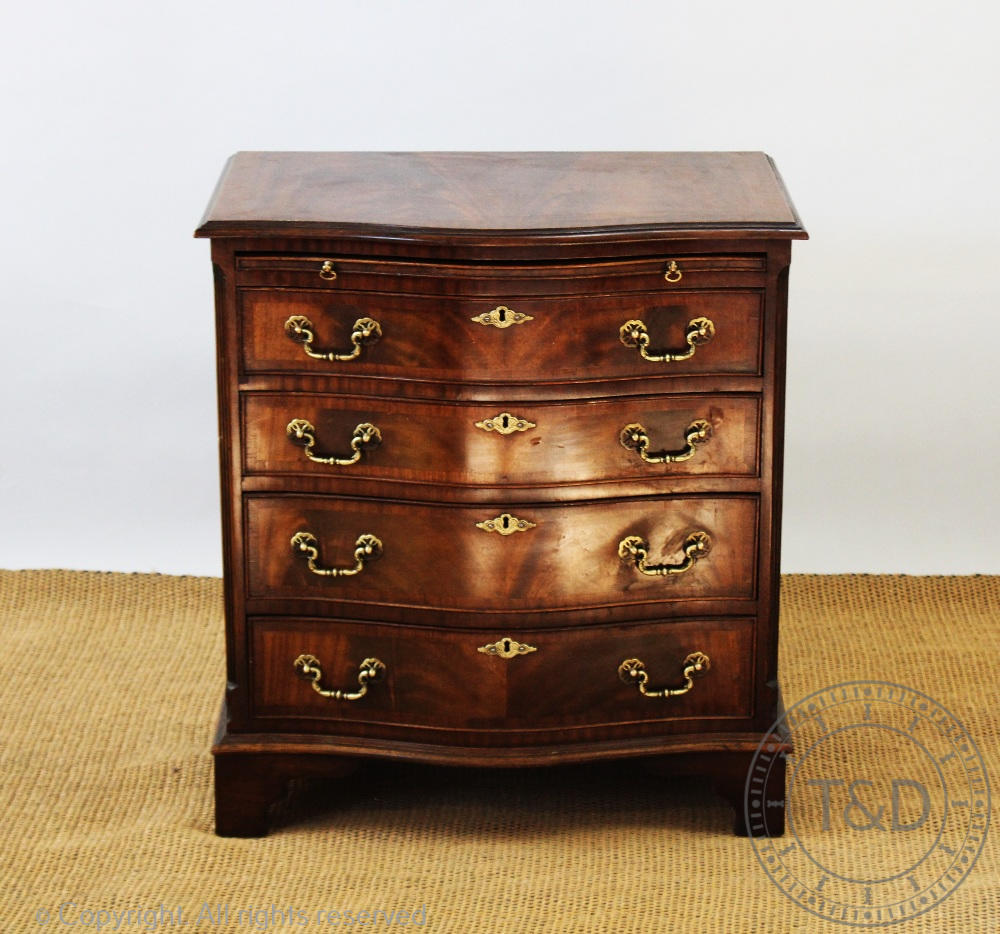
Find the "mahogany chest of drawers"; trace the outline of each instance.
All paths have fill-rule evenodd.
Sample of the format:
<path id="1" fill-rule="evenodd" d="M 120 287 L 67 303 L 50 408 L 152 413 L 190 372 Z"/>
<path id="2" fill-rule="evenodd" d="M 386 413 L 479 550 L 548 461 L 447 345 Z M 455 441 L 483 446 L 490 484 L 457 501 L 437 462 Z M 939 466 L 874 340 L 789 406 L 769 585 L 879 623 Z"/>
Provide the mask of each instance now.
<path id="1" fill-rule="evenodd" d="M 230 159 L 197 235 L 211 238 L 217 320 L 228 684 L 215 755 L 217 833 L 250 836 L 267 832 L 267 810 L 295 775 L 336 773 L 369 756 L 500 767 L 647 758 L 672 771 L 705 774 L 734 802 L 741 831 L 747 767 L 762 740 L 787 749 L 769 730 L 776 717 L 780 493 L 786 299 L 791 240 L 806 236 L 771 161 L 761 153 L 240 153 Z M 778 805 L 753 832 L 781 832 L 784 810 Z M 781 800 L 783 776 L 775 769 L 767 797 Z"/>

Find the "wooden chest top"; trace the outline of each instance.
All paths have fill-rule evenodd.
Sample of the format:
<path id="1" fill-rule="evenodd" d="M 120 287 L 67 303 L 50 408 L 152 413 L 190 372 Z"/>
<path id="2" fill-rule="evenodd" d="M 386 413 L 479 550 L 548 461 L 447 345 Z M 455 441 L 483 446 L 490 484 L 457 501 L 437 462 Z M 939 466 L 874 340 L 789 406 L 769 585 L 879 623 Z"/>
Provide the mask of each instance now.
<path id="1" fill-rule="evenodd" d="M 646 235 L 803 238 L 807 236 L 770 157 L 761 152 L 420 152 L 239 152 L 230 159 L 196 234 L 203 237 L 375 235 L 449 239 L 463 233 L 507 237 L 544 232 L 570 240 L 614 233 Z"/>

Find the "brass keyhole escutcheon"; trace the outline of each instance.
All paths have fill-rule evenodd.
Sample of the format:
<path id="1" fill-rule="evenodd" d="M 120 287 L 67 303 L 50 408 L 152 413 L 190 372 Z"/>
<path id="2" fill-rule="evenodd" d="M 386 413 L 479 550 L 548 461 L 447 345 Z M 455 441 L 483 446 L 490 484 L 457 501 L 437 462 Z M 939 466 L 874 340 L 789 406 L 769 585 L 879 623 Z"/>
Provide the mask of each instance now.
<path id="1" fill-rule="evenodd" d="M 482 654 L 494 656 L 508 660 L 518 656 L 532 653 L 538 651 L 536 647 L 516 641 L 510 637 L 503 637 L 494 643 L 478 647 L 477 651 Z"/>
<path id="2" fill-rule="evenodd" d="M 536 424 L 520 416 L 507 412 L 502 412 L 490 418 L 475 422 L 476 427 L 488 432 L 495 432 L 500 435 L 508 435 L 518 432 L 524 432 L 536 427 Z"/>
<path id="3" fill-rule="evenodd" d="M 507 512 L 491 519 L 481 521 L 476 523 L 477 528 L 490 532 L 496 532 L 503 536 L 511 535 L 517 532 L 523 532 L 535 527 L 536 523 L 512 515 Z"/>
<path id="4" fill-rule="evenodd" d="M 522 312 L 517 311 L 506 306 L 500 305 L 488 312 L 484 312 L 471 318 L 472 321 L 485 325 L 501 329 L 505 329 L 511 326 L 534 320 L 533 317 Z"/>

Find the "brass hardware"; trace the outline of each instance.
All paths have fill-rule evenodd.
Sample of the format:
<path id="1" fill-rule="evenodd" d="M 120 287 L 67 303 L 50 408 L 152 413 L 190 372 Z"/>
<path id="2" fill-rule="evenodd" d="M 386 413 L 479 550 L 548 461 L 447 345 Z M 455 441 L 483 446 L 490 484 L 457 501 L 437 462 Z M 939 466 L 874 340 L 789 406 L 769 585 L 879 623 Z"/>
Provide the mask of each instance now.
<path id="1" fill-rule="evenodd" d="M 325 689 L 321 687 L 322 671 L 320 661 L 310 653 L 297 656 L 293 664 L 295 671 L 302 677 L 310 681 L 311 688 L 323 697 L 338 700 L 356 701 L 367 695 L 369 683 L 379 679 L 386 669 L 385 664 L 375 657 L 366 658 L 360 663 L 358 677 L 359 690 L 352 692 L 335 689 Z"/>
<path id="2" fill-rule="evenodd" d="M 374 344 L 382 337 L 380 322 L 368 317 L 359 318 L 354 322 L 350 340 L 353 346 L 350 352 L 342 354 L 334 352 L 318 352 L 313 350 L 312 345 L 314 338 L 314 325 L 307 316 L 295 315 L 288 318 L 284 325 L 285 332 L 290 339 L 302 344 L 305 352 L 311 358 L 332 361 L 347 361 L 359 357 L 363 346 Z"/>
<path id="3" fill-rule="evenodd" d="M 710 342 L 715 337 L 715 325 L 709 318 L 699 317 L 689 321 L 685 339 L 688 347 L 686 351 L 675 353 L 649 353 L 648 348 L 650 340 L 646 326 L 642 320 L 630 320 L 620 327 L 620 340 L 627 347 L 638 347 L 641 357 L 652 362 L 677 362 L 691 358 L 695 353 L 697 348 Z"/>
<path id="4" fill-rule="evenodd" d="M 356 575 L 364 569 L 366 561 L 374 560 L 382 554 L 383 548 L 382 542 L 374 535 L 367 533 L 360 534 L 356 541 L 354 553 L 355 565 L 349 568 L 323 568 L 316 565 L 319 555 L 316 537 L 307 531 L 299 531 L 291 538 L 290 543 L 294 552 L 305 556 L 309 570 L 316 575 L 333 577 L 350 576 Z"/>
<path id="5" fill-rule="evenodd" d="M 496 532 L 504 536 L 534 528 L 536 524 L 527 520 L 518 518 L 508 513 L 504 513 L 492 519 L 476 523 L 477 528 L 490 532 Z"/>
<path id="6" fill-rule="evenodd" d="M 629 536 L 619 542 L 618 556 L 627 563 L 633 563 L 640 572 L 649 576 L 663 576 L 682 573 L 691 569 L 695 563 L 710 552 L 712 544 L 710 536 L 705 531 L 695 531 L 688 535 L 683 544 L 684 560 L 679 564 L 651 565 L 647 563 L 649 544 L 639 536 Z"/>
<path id="7" fill-rule="evenodd" d="M 306 457 L 313 462 L 327 465 L 346 466 L 357 463 L 361 459 L 364 448 L 374 448 L 382 442 L 380 430 L 372 423 L 362 423 L 356 426 L 352 434 L 350 445 L 352 456 L 345 458 L 316 456 L 312 451 L 316 443 L 314 426 L 306 419 L 293 419 L 286 427 L 286 432 L 289 439 L 304 446 Z"/>
<path id="8" fill-rule="evenodd" d="M 319 276 L 323 279 L 329 281 L 335 280 L 337 278 L 337 274 L 334 268 L 333 263 L 329 260 L 323 261 L 323 263 L 319 272 Z"/>
<path id="9" fill-rule="evenodd" d="M 513 325 L 533 320 L 533 317 L 523 313 L 514 311 L 506 306 L 498 306 L 492 310 L 473 317 L 471 320 L 484 325 L 493 326 L 500 329 L 505 329 Z"/>
<path id="10" fill-rule="evenodd" d="M 509 637 L 504 637 L 494 643 L 482 646 L 476 650 L 480 653 L 500 657 L 505 659 L 509 659 L 537 651 L 536 647 L 526 644 L 517 642 Z"/>
<path id="11" fill-rule="evenodd" d="M 712 426 L 708 421 L 699 419 L 692 422 L 685 432 L 686 447 L 679 451 L 648 454 L 650 439 L 644 427 L 638 423 L 629 424 L 623 428 L 620 434 L 620 443 L 627 449 L 637 451 L 643 461 L 654 464 L 683 462 L 691 458 L 695 452 L 695 446 L 707 442 L 712 436 Z"/>
<path id="12" fill-rule="evenodd" d="M 501 435 L 509 435 L 516 432 L 523 432 L 535 428 L 536 424 L 520 417 L 505 412 L 497 415 L 490 419 L 475 422 L 475 426 L 488 432 L 493 431 Z"/>
<path id="13" fill-rule="evenodd" d="M 647 687 L 649 676 L 644 663 L 636 658 L 624 659 L 618 667 L 619 678 L 626 684 L 635 684 L 642 695 L 651 698 L 666 698 L 682 695 L 690 691 L 694 684 L 693 675 L 706 673 L 711 667 L 709 656 L 698 651 L 688 655 L 684 660 L 682 674 L 685 683 L 679 688 L 666 688 L 659 690 L 652 690 Z"/>
<path id="14" fill-rule="evenodd" d="M 681 280 L 682 274 L 676 261 L 672 260 L 668 263 L 664 276 L 665 280 L 670 283 L 675 283 Z"/>

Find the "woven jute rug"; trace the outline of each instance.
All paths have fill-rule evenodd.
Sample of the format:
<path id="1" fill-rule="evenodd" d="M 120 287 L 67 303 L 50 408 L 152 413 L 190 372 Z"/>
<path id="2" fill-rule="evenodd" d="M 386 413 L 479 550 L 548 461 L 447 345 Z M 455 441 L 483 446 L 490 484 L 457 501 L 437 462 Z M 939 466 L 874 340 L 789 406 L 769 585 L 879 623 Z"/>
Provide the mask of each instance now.
<path id="1" fill-rule="evenodd" d="M 768 932 L 845 930 L 807 910 L 808 895 L 784 892 L 766 867 L 767 848 L 731 834 L 731 811 L 702 781 L 654 774 L 626 761 L 585 768 L 490 772 L 372 764 L 350 779 L 300 785 L 278 812 L 271 836 L 257 840 L 220 839 L 212 833 L 211 742 L 224 680 L 221 585 L 217 579 L 56 571 L 0 572 L 0 768 L 3 806 L 0 827 L 0 930 L 389 930 L 414 928 L 442 932 Z M 981 751 L 986 774 L 999 775 L 1000 577 L 792 576 L 783 581 L 781 672 L 787 705 L 837 682 L 884 681 L 902 684 L 926 695 L 955 717 Z M 920 800 L 913 775 L 897 788 L 908 817 L 869 796 L 889 789 L 908 747 L 903 731 L 869 729 L 825 764 L 836 776 L 812 781 L 811 809 L 789 803 L 798 836 L 782 838 L 841 870 L 868 861 L 873 871 L 941 851 L 931 819 L 907 834 L 891 823 L 912 824 Z M 974 832 L 966 843 L 967 873 L 951 895 L 889 930 L 959 932 L 1000 931 L 997 832 L 977 846 Z M 802 883 L 825 892 L 818 867 Z M 956 764 L 931 751 L 941 774 Z M 918 888 L 931 881 L 914 870 L 914 912 Z M 953 801 L 951 816 L 977 804 Z M 847 792 L 854 778 L 857 803 L 851 811 Z"/>

